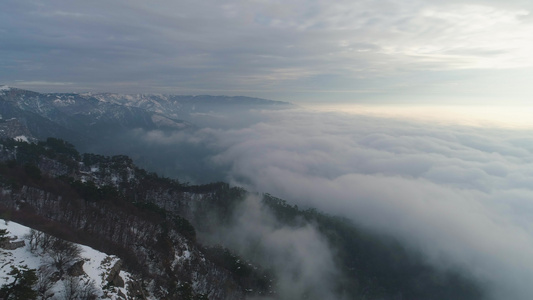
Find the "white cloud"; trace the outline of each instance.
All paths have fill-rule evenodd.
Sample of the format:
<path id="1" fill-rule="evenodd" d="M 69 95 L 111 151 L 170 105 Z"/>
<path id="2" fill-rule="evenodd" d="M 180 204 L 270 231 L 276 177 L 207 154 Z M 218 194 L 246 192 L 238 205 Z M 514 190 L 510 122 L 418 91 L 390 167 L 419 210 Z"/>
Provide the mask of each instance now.
<path id="1" fill-rule="evenodd" d="M 234 249 L 264 266 L 271 266 L 274 270 L 276 277 L 276 288 L 277 296 L 281 299 L 302 299 L 309 295 L 314 299 L 336 299 L 333 279 L 339 275 L 334 262 L 333 254 L 328 244 L 317 230 L 309 224 L 301 224 L 301 226 L 281 226 L 279 222 L 268 209 L 261 204 L 260 197 L 250 196 L 235 210 L 234 223 L 230 226 L 222 228 L 212 238 L 211 242 L 229 245 Z"/>
<path id="2" fill-rule="evenodd" d="M 529 280 L 533 274 L 533 201 L 533 154 L 527 131 L 509 129 L 443 125 L 437 125 L 427 122 L 410 122 L 391 119 L 337 114 L 293 111 L 269 113 L 270 120 L 245 129 L 224 131 L 215 129 L 209 132 L 211 144 L 222 152 L 213 158 L 213 162 L 230 167 L 230 178 L 234 183 L 294 201 L 300 206 L 312 206 L 333 214 L 345 216 L 366 227 L 393 235 L 422 251 L 430 262 L 439 267 L 459 269 L 485 283 L 494 299 L 528 299 L 533 292 Z"/>

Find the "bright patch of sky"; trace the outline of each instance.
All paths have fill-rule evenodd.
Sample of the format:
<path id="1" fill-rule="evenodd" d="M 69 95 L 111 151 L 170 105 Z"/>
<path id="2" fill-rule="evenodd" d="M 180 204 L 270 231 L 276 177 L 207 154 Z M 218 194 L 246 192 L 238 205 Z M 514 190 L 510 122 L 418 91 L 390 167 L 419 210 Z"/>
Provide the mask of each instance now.
<path id="1" fill-rule="evenodd" d="M 379 117 L 390 119 L 405 120 L 414 120 L 432 124 L 451 125 L 457 125 L 486 128 L 529 129 L 533 129 L 533 106 L 500 106 L 486 105 L 482 106 L 476 105 L 389 105 L 354 104 L 356 105 L 344 104 L 316 104 L 307 106 L 314 110 L 326 112 L 338 112 L 356 115 L 361 115 Z"/>
<path id="2" fill-rule="evenodd" d="M 7 0 L 0 13 L 0 79 L 3 84 L 42 91 L 91 91 L 245 95 L 297 102 L 388 102 L 441 103 L 448 100 L 467 102 L 485 99 L 502 104 L 525 101 L 533 96 L 533 89 L 526 79 L 533 76 L 532 3 L 528 1 L 514 0 L 504 2 L 485 0 L 449 1 L 395 0 L 373 1 L 313 1 L 309 0 L 281 1 L 159 1 L 157 5 L 143 1 L 95 1 L 85 3 L 62 0 L 47 1 L 46 5 L 28 0 Z"/>

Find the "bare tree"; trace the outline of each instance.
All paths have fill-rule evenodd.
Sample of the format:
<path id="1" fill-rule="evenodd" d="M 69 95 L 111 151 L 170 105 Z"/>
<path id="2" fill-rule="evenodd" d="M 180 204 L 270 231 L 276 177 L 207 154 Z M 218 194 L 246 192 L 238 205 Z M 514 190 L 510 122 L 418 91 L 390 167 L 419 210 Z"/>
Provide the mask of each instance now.
<path id="1" fill-rule="evenodd" d="M 33 229 L 31 229 L 29 233 L 25 236 L 29 241 L 30 247 L 30 251 L 34 253 L 39 252 L 43 253 L 47 252 L 56 238 L 43 232 L 38 231 Z"/>
<path id="2" fill-rule="evenodd" d="M 39 299 L 43 300 L 50 299 L 54 294 L 50 291 L 53 286 L 57 280 L 54 280 L 54 270 L 47 266 L 41 266 L 37 273 L 37 281 L 35 287 L 37 291 Z"/>
<path id="3" fill-rule="evenodd" d="M 72 276 L 68 276 L 63 282 L 64 286 L 64 300 L 93 300 L 97 298 L 96 292 L 96 288 L 94 282 L 94 281 L 83 282 L 82 278 Z"/>
<path id="4" fill-rule="evenodd" d="M 42 253 L 47 252 L 52 245 L 54 241 L 56 238 L 48 234 L 41 232 L 40 231 L 41 235 L 39 237 L 39 241 Z"/>
<path id="5" fill-rule="evenodd" d="M 61 275 L 63 274 L 65 267 L 80 258 L 81 248 L 77 245 L 67 241 L 54 237 L 51 246 L 47 252 L 53 261 L 55 267 L 59 270 Z"/>
<path id="6" fill-rule="evenodd" d="M 25 235 L 25 237 L 28 241 L 29 239 L 30 250 L 33 254 L 34 253 L 36 252 L 38 248 L 38 244 L 37 242 L 39 234 L 43 234 L 33 229 L 31 229 L 29 233 Z"/>
<path id="7" fill-rule="evenodd" d="M 97 298 L 97 291 L 96 286 L 94 281 L 93 280 L 83 284 L 79 296 L 81 300 L 93 300 Z"/>
<path id="8" fill-rule="evenodd" d="M 69 276 L 67 278 L 63 280 L 64 290 L 64 300 L 74 300 L 79 299 L 79 294 L 81 289 L 79 279 L 75 277 Z"/>

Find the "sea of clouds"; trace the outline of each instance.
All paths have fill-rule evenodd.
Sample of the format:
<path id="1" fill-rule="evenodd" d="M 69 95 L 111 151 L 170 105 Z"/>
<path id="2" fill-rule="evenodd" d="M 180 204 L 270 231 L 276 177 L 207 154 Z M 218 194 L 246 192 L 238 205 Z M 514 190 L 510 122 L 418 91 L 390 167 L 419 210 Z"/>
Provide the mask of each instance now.
<path id="1" fill-rule="evenodd" d="M 206 159 L 224 169 L 230 182 L 253 191 L 267 192 L 303 207 L 314 207 L 327 213 L 345 217 L 370 230 L 394 236 L 422 253 L 425 259 L 434 266 L 444 269 L 452 268 L 485 284 L 488 293 L 495 299 L 529 299 L 533 292 L 530 280 L 533 276 L 533 166 L 533 138 L 528 128 L 514 129 L 495 126 L 485 127 L 369 116 L 297 109 L 287 111 L 259 112 L 258 122 L 248 127 L 233 129 L 202 129 L 189 136 L 183 133 L 164 135 L 152 132 L 143 137 L 150 142 L 166 144 L 175 142 L 201 144 L 215 153 Z M 299 240 L 310 241 L 316 233 L 311 228 L 294 231 L 294 238 L 276 239 L 288 243 Z M 249 231 L 259 231 L 268 236 L 278 234 L 285 237 L 291 232 L 278 233 L 264 221 Z M 238 222 L 244 222 L 251 214 L 242 214 Z M 259 210 L 254 205 L 248 204 L 247 212 Z M 317 238 L 318 248 L 324 243 Z M 327 260 L 332 255 L 322 253 Z"/>

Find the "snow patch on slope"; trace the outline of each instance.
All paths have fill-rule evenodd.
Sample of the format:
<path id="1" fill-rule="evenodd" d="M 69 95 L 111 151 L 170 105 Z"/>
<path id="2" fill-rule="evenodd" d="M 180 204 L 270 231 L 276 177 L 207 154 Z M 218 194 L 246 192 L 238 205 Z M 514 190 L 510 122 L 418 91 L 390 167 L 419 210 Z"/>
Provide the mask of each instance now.
<path id="1" fill-rule="evenodd" d="M 113 255 L 109 255 L 86 246 L 78 245 L 81 249 L 81 258 L 77 261 L 84 260 L 83 268 L 84 274 L 76 278 L 71 276 L 80 284 L 93 284 L 95 293 L 99 298 L 108 299 L 125 299 L 120 295 L 127 295 L 127 289 L 124 287 L 118 287 L 108 286 L 107 277 L 111 270 L 120 259 Z M 0 219 L 0 229 L 8 229 L 8 237 L 13 238 L 12 242 L 22 241 L 26 242 L 24 246 L 13 250 L 0 249 L 0 286 L 13 282 L 13 277 L 7 274 L 11 271 L 11 266 L 26 266 L 30 269 L 39 270 L 40 266 L 50 264 L 48 258 L 40 254 L 30 251 L 29 240 L 27 236 L 31 229 L 11 221 L 8 222 Z M 68 284 L 69 277 L 65 274 L 56 282 L 55 282 L 49 293 L 54 295 L 51 299 L 61 299 L 65 298 L 65 288 Z M 132 275 L 128 272 L 121 270 L 119 274 L 127 283 L 133 280 Z"/>
<path id="2" fill-rule="evenodd" d="M 27 137 L 23 135 L 19 135 L 21 136 L 17 136 L 14 138 L 16 141 L 29 143 L 29 141 L 28 137 Z"/>

